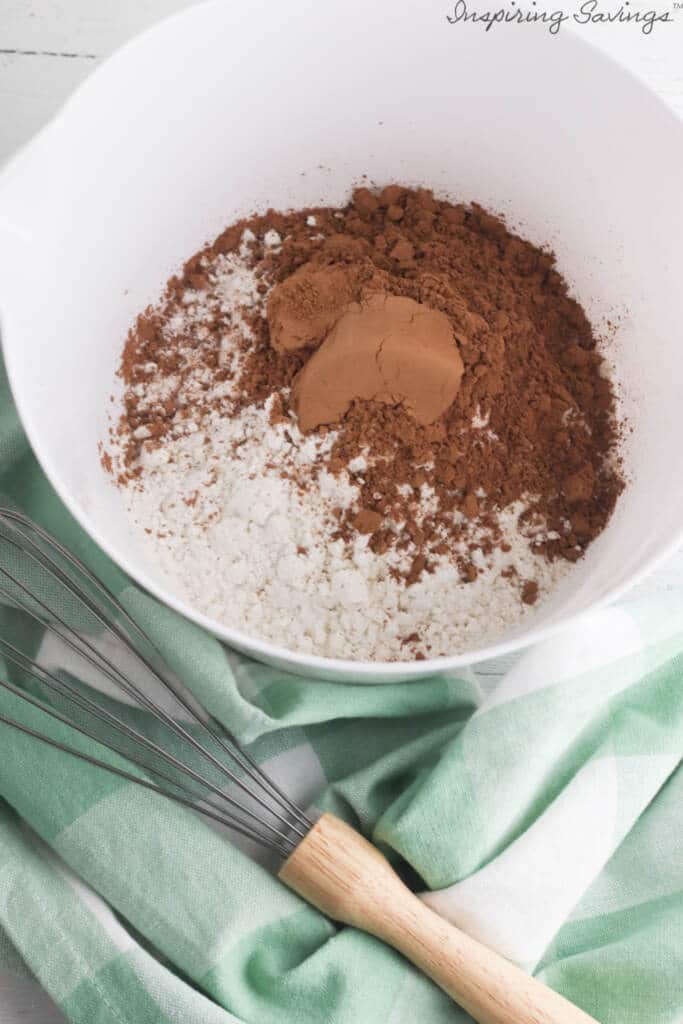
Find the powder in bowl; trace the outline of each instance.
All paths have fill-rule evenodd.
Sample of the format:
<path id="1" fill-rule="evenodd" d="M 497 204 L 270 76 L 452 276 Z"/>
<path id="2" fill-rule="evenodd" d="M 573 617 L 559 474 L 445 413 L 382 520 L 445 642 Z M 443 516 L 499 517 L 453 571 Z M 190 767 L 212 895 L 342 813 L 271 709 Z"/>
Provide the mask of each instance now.
<path id="1" fill-rule="evenodd" d="M 424 190 L 391 186 L 377 193 L 360 188 L 346 207 L 263 214 L 233 225 L 189 261 L 155 306 L 142 313 L 126 340 L 121 369 L 126 388 L 124 411 L 108 453 L 119 483 L 126 488 L 131 513 L 179 590 L 201 612 L 249 634 L 306 653 L 367 660 L 403 660 L 457 653 L 493 642 L 532 613 L 605 526 L 621 488 L 613 391 L 591 325 L 555 267 L 553 255 L 510 233 L 502 221 L 477 206 L 454 205 Z M 399 354 L 388 367 L 381 360 L 386 321 L 349 334 L 348 317 L 379 316 L 379 303 L 429 317 L 430 331 L 400 333 Z M 420 360 L 420 344 L 433 346 Z"/>

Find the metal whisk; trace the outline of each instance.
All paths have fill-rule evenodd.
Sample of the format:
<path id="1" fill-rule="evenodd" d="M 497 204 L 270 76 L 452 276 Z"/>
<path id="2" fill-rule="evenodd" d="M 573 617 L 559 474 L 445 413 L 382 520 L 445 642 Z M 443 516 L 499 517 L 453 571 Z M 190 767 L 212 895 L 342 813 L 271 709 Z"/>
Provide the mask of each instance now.
<path id="1" fill-rule="evenodd" d="M 63 645 L 78 666 L 96 670 L 119 695 L 158 719 L 163 733 L 180 741 L 179 755 L 151 739 L 102 704 L 100 692 L 86 688 L 29 658 L 12 642 L 0 636 L 0 655 L 30 677 L 50 703 L 0 678 L 1 687 L 88 738 L 101 742 L 145 773 L 138 775 L 41 734 L 24 724 L 0 714 L 1 721 L 62 750 L 188 806 L 286 858 L 314 824 L 204 710 L 185 687 L 154 662 L 155 645 L 109 590 L 77 559 L 34 523 L 19 513 L 0 508 L 0 595 Z M 45 584 L 49 580 L 68 603 L 82 604 L 85 616 L 71 616 L 56 610 L 27 583 L 26 575 Z M 115 657 L 102 649 L 102 640 L 111 639 L 119 655 L 123 649 L 130 654 L 132 671 L 123 672 Z M 161 702 L 164 695 L 187 722 L 175 718 Z M 242 796 L 242 803 L 219 785 L 233 785 Z M 83 622 L 99 627 L 99 637 L 83 631 Z M 15 559 L 1 558 L 6 545 Z"/>
<path id="2" fill-rule="evenodd" d="M 11 671 L 0 672 L 0 691 L 6 691 L 19 717 L 0 713 L 0 722 L 55 748 L 184 805 L 275 852 L 285 861 L 278 874 L 283 882 L 332 918 L 370 932 L 404 954 L 483 1024 L 597 1024 L 592 1018 L 438 916 L 405 887 L 383 856 L 359 834 L 333 815 L 323 814 L 315 823 L 283 792 L 167 668 L 152 640 L 111 592 L 76 557 L 23 514 L 0 507 L 0 598 L 7 624 L 0 638 L 0 654 Z M 74 743 L 48 735 L 39 724 L 50 719 L 66 727 Z M 78 745 L 79 738 L 97 742 L 103 755 Z M 26 647 L 42 638 L 39 656 L 26 654 Z M 30 721 L 20 720 L 22 708 Z"/>

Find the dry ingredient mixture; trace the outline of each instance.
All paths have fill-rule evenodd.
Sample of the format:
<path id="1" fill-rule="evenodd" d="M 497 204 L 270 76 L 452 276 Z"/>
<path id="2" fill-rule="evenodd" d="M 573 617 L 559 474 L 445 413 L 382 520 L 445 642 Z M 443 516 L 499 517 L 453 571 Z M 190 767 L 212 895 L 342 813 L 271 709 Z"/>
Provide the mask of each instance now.
<path id="1" fill-rule="evenodd" d="M 157 304 L 139 316 L 123 351 L 124 412 L 102 461 L 127 491 L 132 515 L 150 537 L 162 566 L 195 608 L 231 626 L 298 651 L 351 659 L 407 660 L 455 653 L 497 640 L 561 580 L 605 526 L 621 488 L 614 395 L 590 324 L 554 265 L 554 257 L 509 232 L 503 221 L 482 209 L 436 199 L 430 190 L 389 185 L 380 191 L 357 188 L 348 207 L 265 214 L 235 223 L 188 262 Z"/>

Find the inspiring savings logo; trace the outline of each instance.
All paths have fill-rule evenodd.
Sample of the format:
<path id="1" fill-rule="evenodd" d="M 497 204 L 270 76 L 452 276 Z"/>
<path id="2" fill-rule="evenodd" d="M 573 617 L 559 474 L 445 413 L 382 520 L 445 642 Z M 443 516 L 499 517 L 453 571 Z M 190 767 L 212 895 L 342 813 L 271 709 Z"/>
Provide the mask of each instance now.
<path id="1" fill-rule="evenodd" d="M 674 22 L 672 10 L 634 9 L 627 0 L 617 7 L 609 9 L 601 6 L 599 0 L 586 0 L 573 10 L 559 8 L 552 10 L 540 9 L 535 0 L 525 7 L 512 0 L 507 6 L 486 10 L 475 10 L 468 7 L 467 0 L 457 0 L 451 12 L 446 15 L 449 24 L 479 24 L 487 33 L 495 25 L 526 24 L 545 24 L 552 35 L 558 34 L 563 24 L 571 21 L 580 25 L 614 24 L 635 26 L 645 35 L 650 35 L 656 25 Z M 673 7 L 683 9 L 683 2 L 675 2 Z"/>

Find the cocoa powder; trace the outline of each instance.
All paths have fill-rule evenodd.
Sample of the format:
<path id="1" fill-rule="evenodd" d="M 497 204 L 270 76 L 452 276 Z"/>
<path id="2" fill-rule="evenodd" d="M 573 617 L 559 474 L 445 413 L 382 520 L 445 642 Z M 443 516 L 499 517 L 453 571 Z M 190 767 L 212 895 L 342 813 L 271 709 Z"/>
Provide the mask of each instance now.
<path id="1" fill-rule="evenodd" d="M 221 364 L 221 340 L 231 315 L 211 317 L 200 337 L 170 339 L 164 329 L 187 292 L 206 288 L 215 260 L 237 250 L 246 228 L 254 234 L 249 253 L 264 295 L 272 288 L 268 320 L 247 305 L 239 312 L 252 335 L 243 339 L 238 396 L 193 402 L 192 416 L 216 408 L 225 416 L 277 394 L 270 416 L 284 420 L 296 414 L 290 406 L 292 383 L 332 328 L 345 305 L 370 291 L 404 297 L 447 316 L 464 369 L 459 389 L 448 410 L 432 424 L 420 425 L 403 405 L 355 399 L 335 427 L 337 437 L 324 467 L 339 475 L 363 455 L 367 465 L 353 476 L 362 489 L 359 508 L 339 513 L 338 537 L 349 540 L 356 531 L 367 534 L 376 553 L 394 547 L 417 550 L 406 583 L 430 570 L 430 556 L 454 552 L 473 518 L 482 523 L 483 551 L 500 543 L 496 513 L 520 499 L 527 505 L 520 526 L 539 555 L 577 560 L 606 524 L 623 485 L 616 450 L 618 438 L 614 396 L 591 325 L 556 268 L 554 256 L 511 233 L 502 220 L 477 205 L 457 205 L 435 198 L 431 191 L 391 185 L 378 192 L 360 187 L 346 207 L 309 209 L 285 214 L 271 211 L 233 225 L 186 264 L 181 275 L 170 281 L 163 303 L 140 316 L 126 343 L 120 370 L 126 385 L 125 410 L 118 432 L 125 449 L 123 477 L 135 473 L 141 445 L 159 445 L 191 412 L 178 398 L 188 369 L 187 348 L 209 370 L 211 383 L 231 380 L 235 371 Z M 152 368 L 174 382 L 163 402 L 142 408 L 139 397 Z M 477 568 L 460 552 L 456 558 L 463 581 L 475 578 Z M 525 603 L 535 602 L 537 589 L 528 581 L 520 583 L 520 596 Z M 321 293 L 316 284 L 338 279 L 340 290 Z M 423 514 L 425 487 L 434 493 L 433 511 Z M 265 244 L 265 233 L 276 231 L 283 240 L 279 247 Z"/>

